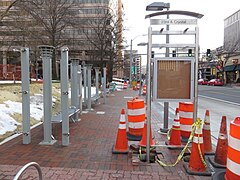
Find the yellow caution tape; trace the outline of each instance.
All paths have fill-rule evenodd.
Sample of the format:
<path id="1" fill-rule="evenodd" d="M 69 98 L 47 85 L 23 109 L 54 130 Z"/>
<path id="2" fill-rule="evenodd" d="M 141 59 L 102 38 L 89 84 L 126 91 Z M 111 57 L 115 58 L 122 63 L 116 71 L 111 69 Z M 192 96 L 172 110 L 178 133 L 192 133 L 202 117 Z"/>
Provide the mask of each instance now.
<path id="1" fill-rule="evenodd" d="M 180 153 L 175 163 L 173 164 L 168 164 L 164 163 L 157 158 L 156 161 L 158 163 L 162 166 L 167 167 L 167 166 L 172 167 L 176 166 L 181 160 L 182 159 L 185 152 L 188 148 L 188 146 L 192 141 L 195 131 L 195 130 L 201 126 L 203 122 L 199 117 L 196 122 L 192 124 L 192 130 L 189 138 L 187 143 L 183 149 Z M 201 159 L 205 167 L 206 167 L 206 163 L 202 155 L 200 147 L 200 143 L 199 138 L 200 137 L 198 134 L 198 148 L 200 156 Z"/>

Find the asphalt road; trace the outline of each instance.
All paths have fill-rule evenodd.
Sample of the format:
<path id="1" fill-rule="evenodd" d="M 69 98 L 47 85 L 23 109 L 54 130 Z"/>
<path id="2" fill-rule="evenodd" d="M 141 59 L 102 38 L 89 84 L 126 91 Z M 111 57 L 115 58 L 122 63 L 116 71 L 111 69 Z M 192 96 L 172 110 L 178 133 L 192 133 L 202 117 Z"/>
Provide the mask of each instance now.
<path id="1" fill-rule="evenodd" d="M 198 102 L 198 117 L 204 121 L 206 109 L 207 110 L 209 110 L 210 114 L 211 129 L 211 133 L 213 138 L 213 144 L 215 144 L 216 145 L 219 134 L 219 131 L 221 123 L 222 116 L 226 116 L 228 133 L 229 133 L 230 122 L 235 119 L 235 118 L 240 116 L 240 88 L 237 89 L 228 87 L 220 86 L 205 86 L 199 85 L 198 88 L 199 92 L 198 97 L 199 95 Z M 168 125 L 169 123 L 169 128 L 171 128 L 174 116 L 175 110 L 179 105 L 179 103 L 177 102 L 170 102 L 169 105 L 169 118 Z M 164 114 L 163 103 L 164 102 L 159 102 L 159 109 L 162 113 L 161 114 L 161 119 L 163 119 Z"/>
<path id="2" fill-rule="evenodd" d="M 201 96 L 211 98 L 220 100 L 228 102 L 235 104 L 235 103 L 239 105 L 240 105 L 240 88 L 234 88 L 222 86 L 213 86 L 199 85 L 198 88 L 198 94 L 200 98 Z"/>

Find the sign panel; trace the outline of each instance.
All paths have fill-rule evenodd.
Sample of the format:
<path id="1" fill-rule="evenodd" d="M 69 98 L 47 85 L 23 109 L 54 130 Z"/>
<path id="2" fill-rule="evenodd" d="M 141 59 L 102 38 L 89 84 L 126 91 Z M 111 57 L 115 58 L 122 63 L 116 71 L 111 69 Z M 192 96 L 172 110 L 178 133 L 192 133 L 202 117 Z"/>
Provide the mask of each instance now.
<path id="1" fill-rule="evenodd" d="M 153 25 L 196 25 L 197 23 L 197 19 L 150 19 L 150 24 Z"/>
<path id="2" fill-rule="evenodd" d="M 180 101 L 184 100 L 188 101 L 193 99 L 193 66 L 193 58 L 191 58 L 192 60 L 188 59 L 183 59 L 171 58 L 173 59 L 156 60 L 154 63 L 154 69 L 155 75 L 154 73 L 153 89 L 154 99 L 157 100 L 164 100 L 162 101 L 169 100 Z"/>

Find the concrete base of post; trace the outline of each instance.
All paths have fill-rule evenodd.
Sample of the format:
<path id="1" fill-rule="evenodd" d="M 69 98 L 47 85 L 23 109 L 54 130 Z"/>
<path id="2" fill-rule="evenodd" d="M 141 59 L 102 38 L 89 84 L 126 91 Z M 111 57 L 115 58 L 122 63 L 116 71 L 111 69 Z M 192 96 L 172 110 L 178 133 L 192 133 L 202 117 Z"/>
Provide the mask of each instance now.
<path id="1" fill-rule="evenodd" d="M 169 130 L 170 129 L 164 128 L 159 128 L 161 129 L 157 132 L 167 134 Z"/>
<path id="2" fill-rule="evenodd" d="M 89 109 L 88 107 L 86 110 L 85 108 L 86 111 L 91 112 L 95 110 L 92 108 Z"/>
<path id="3" fill-rule="evenodd" d="M 47 142 L 43 141 L 38 144 L 40 145 L 53 145 L 58 141 L 56 140 L 52 140 Z"/>

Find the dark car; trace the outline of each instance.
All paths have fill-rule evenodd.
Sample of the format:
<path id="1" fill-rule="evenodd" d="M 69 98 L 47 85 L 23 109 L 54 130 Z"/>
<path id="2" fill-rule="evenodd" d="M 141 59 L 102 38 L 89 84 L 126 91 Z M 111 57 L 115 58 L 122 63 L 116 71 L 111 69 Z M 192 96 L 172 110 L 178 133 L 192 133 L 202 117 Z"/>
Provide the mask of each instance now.
<path id="1" fill-rule="evenodd" d="M 208 81 L 208 85 L 217 86 L 223 86 L 223 81 L 220 79 L 210 79 L 212 80 Z"/>

